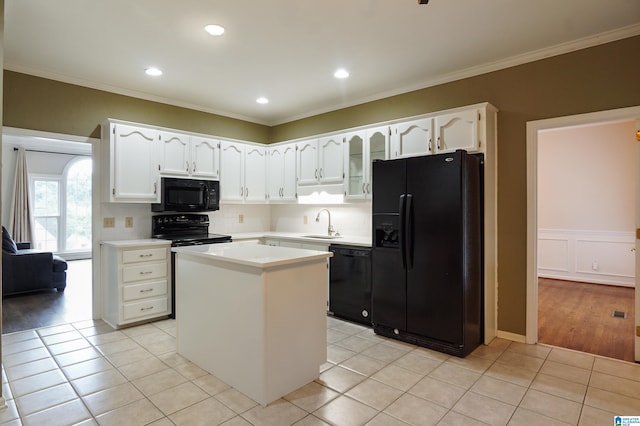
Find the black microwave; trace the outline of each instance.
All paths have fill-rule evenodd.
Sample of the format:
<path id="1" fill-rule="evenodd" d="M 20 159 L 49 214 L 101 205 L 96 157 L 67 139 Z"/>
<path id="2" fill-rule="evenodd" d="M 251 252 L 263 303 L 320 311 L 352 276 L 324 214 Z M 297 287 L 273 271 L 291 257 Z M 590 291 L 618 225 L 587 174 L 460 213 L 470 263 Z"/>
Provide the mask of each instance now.
<path id="1" fill-rule="evenodd" d="M 219 210 L 219 181 L 209 180 L 203 180 L 180 178 L 173 178 L 163 177 L 161 180 L 161 202 L 151 204 L 151 208 L 153 212 L 199 212 Z"/>

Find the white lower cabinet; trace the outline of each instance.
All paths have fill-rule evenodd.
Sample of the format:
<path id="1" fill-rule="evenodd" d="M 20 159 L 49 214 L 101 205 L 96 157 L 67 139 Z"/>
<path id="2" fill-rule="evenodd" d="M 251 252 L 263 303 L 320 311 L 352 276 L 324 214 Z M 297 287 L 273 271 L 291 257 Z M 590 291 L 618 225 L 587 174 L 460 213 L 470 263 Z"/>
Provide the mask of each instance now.
<path id="1" fill-rule="evenodd" d="M 170 314 L 171 299 L 170 284 L 170 242 L 158 240 L 125 240 L 102 242 L 101 247 L 103 302 L 103 320 L 115 328 L 128 324 L 159 318 Z"/>

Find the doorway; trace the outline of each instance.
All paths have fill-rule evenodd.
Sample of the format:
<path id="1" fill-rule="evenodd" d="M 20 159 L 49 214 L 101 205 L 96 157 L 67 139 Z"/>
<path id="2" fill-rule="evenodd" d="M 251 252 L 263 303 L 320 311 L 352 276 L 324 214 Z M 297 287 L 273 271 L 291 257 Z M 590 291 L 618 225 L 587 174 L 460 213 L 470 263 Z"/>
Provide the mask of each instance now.
<path id="1" fill-rule="evenodd" d="M 634 230 L 637 226 L 634 195 L 636 191 L 634 173 L 638 169 L 634 142 L 635 120 L 640 117 L 640 107 L 616 110 L 536 121 L 527 124 L 527 223 L 527 343 L 540 342 L 538 314 L 540 290 L 539 275 L 561 280 L 552 284 L 559 288 L 571 289 L 608 290 L 606 284 L 614 284 L 622 288 L 627 286 L 627 295 L 635 295 L 636 313 L 638 301 L 635 246 L 636 242 Z M 564 189 L 563 201 L 552 197 L 552 202 L 542 199 L 540 192 L 549 184 L 545 180 L 548 167 L 544 164 L 545 136 L 555 131 L 564 132 L 579 128 L 593 133 L 601 127 L 625 122 L 630 129 L 626 138 L 627 148 L 632 147 L 625 160 L 634 169 L 624 183 L 627 195 L 616 214 L 600 209 L 605 203 L 601 200 L 586 208 L 574 199 L 579 196 L 580 188 L 568 194 Z M 587 195 L 581 199 L 600 199 L 595 194 L 609 194 L 621 188 L 616 186 L 612 192 L 612 182 L 605 182 L 610 175 L 587 186 Z M 571 161 L 564 161 L 565 184 L 581 174 L 573 171 L 579 156 L 575 155 Z M 598 326 L 611 319 L 621 321 L 622 312 L 612 312 L 610 318 L 589 318 Z M 608 152 L 600 153 L 593 160 L 595 167 L 603 164 Z M 627 329 L 626 339 L 636 345 L 632 323 Z M 559 214 L 558 206 L 569 199 L 573 200 L 569 208 Z M 557 229 L 547 229 L 555 209 Z M 640 355 L 637 346 L 633 357 L 637 360 Z M 596 174 L 592 164 L 586 173 Z M 582 286 L 566 286 L 577 282 L 584 282 Z M 572 208 L 581 210 L 579 216 Z M 608 223 L 603 231 L 602 223 Z M 561 188 L 557 181 L 552 184 Z M 555 199 L 556 204 L 549 208 Z M 580 327 L 592 327 L 584 324 Z"/>
<path id="2" fill-rule="evenodd" d="M 96 139 L 11 128 L 3 128 L 3 160 L 2 181 L 3 224 L 8 224 L 13 188 L 16 154 L 14 150 L 22 146 L 25 150 L 29 180 L 29 187 L 35 240 L 31 242 L 33 248 L 54 252 L 68 262 L 66 291 L 60 293 L 54 290 L 7 297 L 3 298 L 3 333 L 92 319 L 93 293 L 92 255 L 93 251 L 92 218 L 95 205 L 92 195 L 94 186 L 92 168 L 95 161 L 93 154 Z"/>

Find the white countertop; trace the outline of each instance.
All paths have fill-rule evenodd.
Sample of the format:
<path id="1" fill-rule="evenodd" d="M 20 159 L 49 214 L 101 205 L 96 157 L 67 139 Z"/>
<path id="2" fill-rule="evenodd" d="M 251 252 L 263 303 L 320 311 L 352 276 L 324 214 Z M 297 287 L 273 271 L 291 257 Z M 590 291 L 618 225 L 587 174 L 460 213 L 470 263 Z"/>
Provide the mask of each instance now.
<path id="1" fill-rule="evenodd" d="M 369 247 L 372 245 L 370 236 L 365 237 L 349 235 L 341 235 L 340 237 L 328 239 L 320 238 L 315 238 L 309 237 L 307 233 L 281 232 L 255 232 L 251 233 L 238 233 L 232 234 L 232 240 L 237 241 L 251 239 L 268 238 L 285 239 L 302 242 L 322 244 L 339 244 Z"/>
<path id="2" fill-rule="evenodd" d="M 252 243 L 235 242 L 233 243 L 202 245 L 181 247 L 172 248 L 173 252 L 214 260 L 259 268 L 263 269 L 272 267 L 324 259 L 331 257 L 332 253 L 328 252 L 284 247 L 277 247 Z"/>
<path id="3" fill-rule="evenodd" d="M 166 240 L 154 238 L 150 238 L 148 239 L 137 239 L 127 240 L 105 241 L 101 241 L 100 244 L 104 245 L 108 245 L 118 247 L 146 246 L 153 245 L 171 245 L 171 240 Z"/>

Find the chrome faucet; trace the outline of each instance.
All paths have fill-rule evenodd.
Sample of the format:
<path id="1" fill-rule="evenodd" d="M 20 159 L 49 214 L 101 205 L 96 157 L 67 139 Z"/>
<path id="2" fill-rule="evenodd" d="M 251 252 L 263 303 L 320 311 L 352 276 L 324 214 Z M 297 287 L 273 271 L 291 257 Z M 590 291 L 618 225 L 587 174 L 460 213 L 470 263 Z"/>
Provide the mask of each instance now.
<path id="1" fill-rule="evenodd" d="M 331 223 L 331 215 L 329 210 L 325 208 L 319 211 L 315 219 L 316 222 L 319 222 L 320 215 L 323 211 L 327 212 L 328 218 L 328 236 L 334 236 L 335 232 L 335 231 Z"/>

